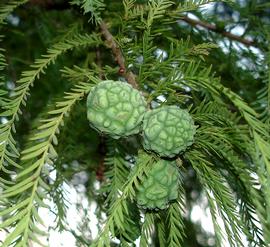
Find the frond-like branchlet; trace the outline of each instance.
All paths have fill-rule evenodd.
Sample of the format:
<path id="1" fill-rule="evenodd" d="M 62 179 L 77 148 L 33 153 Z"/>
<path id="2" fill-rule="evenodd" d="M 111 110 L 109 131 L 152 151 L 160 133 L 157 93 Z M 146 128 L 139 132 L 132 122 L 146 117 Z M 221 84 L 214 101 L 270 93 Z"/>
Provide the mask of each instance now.
<path id="1" fill-rule="evenodd" d="M 218 1 L 214 0 L 188 0 L 181 3 L 179 4 L 177 8 L 176 13 L 181 13 L 191 11 L 197 10 L 199 8 L 207 4 L 213 3 Z M 222 2 L 233 2 L 230 0 L 222 0 Z"/>
<path id="2" fill-rule="evenodd" d="M 2 76 L 3 70 L 5 69 L 6 65 L 4 54 L 4 49 L 0 48 L 0 87 L 1 85 L 0 93 L 0 106 L 1 111 L 0 115 L 1 119 L 0 130 L 0 170 L 9 175 L 14 173 L 6 167 L 10 164 L 17 168 L 22 168 L 14 160 L 19 157 L 19 153 L 16 147 L 16 143 L 11 132 L 12 127 L 14 131 L 14 127 L 9 125 L 4 121 L 8 121 L 9 109 L 6 108 L 6 105 L 12 105 L 12 100 L 8 98 L 8 92 L 5 87 L 4 76 Z M 4 177 L 0 177 L 0 187 L 4 188 L 9 185 L 13 184 L 13 182 L 9 181 Z"/>
<path id="3" fill-rule="evenodd" d="M 200 150 L 204 150 L 211 157 L 215 157 L 214 161 L 217 169 L 220 169 L 221 173 L 226 179 L 232 190 L 235 191 L 238 203 L 240 200 L 241 210 L 241 215 L 245 215 L 242 219 L 247 230 L 252 236 L 248 239 L 252 244 L 259 242 L 263 247 L 262 232 L 258 224 L 257 220 L 252 216 L 256 210 L 256 208 L 261 209 L 265 203 L 260 194 L 262 193 L 255 189 L 257 182 L 252 178 L 252 174 L 257 171 L 255 166 L 250 162 L 251 158 L 252 141 L 249 135 L 248 126 L 246 125 L 240 125 L 240 118 L 215 102 L 212 103 L 202 104 L 196 109 L 195 119 L 198 124 L 202 125 L 197 132 L 197 140 L 196 145 L 198 145 Z M 215 211 L 214 204 L 211 210 Z M 260 214 L 265 214 L 265 212 L 260 212 Z M 241 155 L 238 154 L 240 149 Z"/>
<path id="4" fill-rule="evenodd" d="M 91 16 L 90 21 L 96 24 L 98 24 L 100 23 L 102 19 L 101 17 L 101 13 L 104 9 L 106 5 L 104 4 L 104 0 L 75 0 L 71 1 L 71 4 L 80 5 L 84 12 L 84 14 L 86 14 L 90 13 Z"/>
<path id="5" fill-rule="evenodd" d="M 253 103 L 260 114 L 260 119 L 264 122 L 269 126 L 270 124 L 270 50 L 268 47 L 268 50 L 265 55 L 265 61 L 262 67 L 266 68 L 261 72 L 263 73 L 262 77 L 263 81 L 263 85 L 261 89 L 257 92 L 257 100 Z M 268 33 L 267 41 L 268 39 L 268 44 L 270 41 L 270 36 Z"/>
<path id="6" fill-rule="evenodd" d="M 154 1 L 149 1 L 148 5 L 149 7 L 148 16 L 145 24 L 147 29 L 150 29 L 151 25 L 153 24 L 154 20 L 164 17 L 164 14 L 167 8 L 168 9 L 173 3 L 173 2 L 169 0 L 152 0 Z"/>
<path id="7" fill-rule="evenodd" d="M 143 19 L 144 15 L 146 15 L 147 11 L 149 10 L 149 6 L 145 4 L 135 4 L 135 1 L 133 0 L 123 0 L 124 10 L 124 19 L 127 21 L 138 21 L 135 19 L 139 18 Z M 142 24 L 138 22 L 138 24 L 139 24 L 141 25 Z"/>
<path id="8" fill-rule="evenodd" d="M 153 157 L 150 156 L 143 152 L 139 152 L 138 157 L 135 168 L 131 172 L 126 182 L 123 187 L 122 192 L 119 196 L 114 202 L 109 210 L 109 214 L 104 226 L 97 239 L 93 242 L 91 246 L 96 246 L 100 247 L 103 246 L 110 247 L 110 236 L 115 236 L 115 229 L 125 230 L 128 237 L 129 231 L 133 231 L 129 227 L 125 227 L 126 221 L 124 215 L 129 215 L 129 211 L 127 206 L 128 200 L 134 200 L 136 195 L 136 190 L 140 183 L 145 177 L 145 176 L 149 171 L 153 162 Z"/>
<path id="9" fill-rule="evenodd" d="M 18 7 L 21 5 L 22 5 L 29 1 L 27 0 L 14 0 L 10 1 L 7 3 L 5 3 L 1 6 L 0 4 L 0 26 L 5 23 L 5 20 L 8 16 L 9 15 Z"/>
<path id="10" fill-rule="evenodd" d="M 180 195 L 178 200 L 169 205 L 169 209 L 168 207 L 167 212 L 166 225 L 168 226 L 168 230 L 167 245 L 165 246 L 179 247 L 183 246 L 183 240 L 185 232 L 183 218 L 183 214 L 185 205 L 183 195 L 183 190 L 182 186 L 180 186 L 179 191 Z"/>
<path id="11" fill-rule="evenodd" d="M 239 218 L 235 199 L 231 190 L 228 186 L 225 180 L 217 170 L 216 172 L 213 168 L 214 164 L 211 163 L 204 154 L 196 150 L 192 150 L 185 154 L 186 159 L 190 162 L 195 171 L 207 194 L 208 200 L 212 201 L 210 205 L 217 205 L 215 211 L 217 211 L 222 219 L 224 224 L 224 228 L 226 232 L 226 237 L 231 247 L 232 246 L 244 246 L 241 237 L 243 233 L 248 234 L 243 223 Z M 218 222 L 214 222 L 214 225 L 218 225 Z M 215 217 L 212 218 L 215 220 Z"/>
<path id="12" fill-rule="evenodd" d="M 142 227 L 142 232 L 140 240 L 140 245 L 141 247 L 145 247 L 149 246 L 151 238 L 154 232 L 155 228 L 155 217 L 156 217 L 154 213 L 150 212 L 146 212 L 144 216 L 144 221 Z"/>
<path id="13" fill-rule="evenodd" d="M 127 161 L 125 157 L 126 155 L 123 149 L 120 145 L 116 145 L 118 144 L 113 140 L 108 140 L 106 146 L 108 151 L 107 152 L 104 162 L 106 169 L 105 175 L 106 179 L 105 184 L 102 191 L 106 191 L 108 193 L 106 201 L 107 202 L 109 206 L 118 198 L 120 193 L 119 188 L 122 188 L 125 183 L 127 178 L 129 174 L 130 166 Z"/>
<path id="14" fill-rule="evenodd" d="M 4 56 L 5 50 L 2 48 L 0 48 L 0 104 L 1 110 L 2 108 L 8 100 L 6 96 L 7 96 L 8 93 L 6 89 L 5 88 L 5 84 L 4 79 L 5 81 L 4 73 L 3 73 L 7 65 L 6 63 L 5 54 Z M 1 34 L 0 36 L 0 42 L 2 42 L 2 40 L 3 36 Z"/>
<path id="15" fill-rule="evenodd" d="M 15 121 L 19 119 L 19 114 L 21 114 L 21 106 L 26 105 L 26 101 L 29 94 L 30 86 L 32 86 L 35 80 L 40 78 L 40 76 L 50 64 L 54 63 L 57 57 L 61 55 L 65 52 L 74 48 L 79 47 L 91 46 L 95 46 L 101 43 L 99 36 L 95 34 L 91 35 L 86 34 L 84 35 L 77 35 L 76 33 L 75 37 L 70 38 L 55 44 L 52 48 L 48 49 L 47 54 L 36 60 L 34 64 L 31 66 L 33 69 L 22 73 L 21 79 L 18 80 L 18 86 L 15 88 L 11 99 L 6 101 L 2 108 L 3 108 L 3 113 L 2 111 L 1 116 L 6 118 L 7 122 L 0 126 L 0 143 L 1 147 L 0 152 L 0 169 L 9 174 L 13 171 L 8 170 L 7 166 L 15 167 L 20 168 L 16 161 L 19 155 L 13 136 L 13 132 L 15 132 Z"/>
<path id="16" fill-rule="evenodd" d="M 6 229 L 10 232 L 1 246 L 6 247 L 15 242 L 16 247 L 20 246 L 25 247 L 29 246 L 29 239 L 43 246 L 38 237 L 38 235 L 46 235 L 46 233 L 40 230 L 39 224 L 44 225 L 43 221 L 37 212 L 40 207 L 49 207 L 44 201 L 47 197 L 47 193 L 50 189 L 50 187 L 45 181 L 45 177 L 48 172 L 48 166 L 53 164 L 57 157 L 57 153 L 54 146 L 58 144 L 57 134 L 59 133 L 59 129 L 63 124 L 64 117 L 67 116 L 74 104 L 82 98 L 90 90 L 93 85 L 92 83 L 86 83 L 80 82 L 72 90 L 65 95 L 62 101 L 56 103 L 56 109 L 48 112 L 48 118 L 41 120 L 41 124 L 34 133 L 30 139 L 29 147 L 23 150 L 21 159 L 23 163 L 24 169 L 17 174 L 16 179 L 16 184 L 12 185 L 1 194 L 1 201 L 13 198 L 17 198 L 17 202 L 14 206 L 1 210 L 0 216 L 5 218 L 4 222 L 0 224 L 1 229 Z"/>
<path id="17" fill-rule="evenodd" d="M 267 242 L 270 243 L 270 226 L 269 222 L 264 220 L 264 219 L 269 217 L 270 213 L 270 202 L 269 198 L 270 192 L 270 187 L 268 186 L 270 183 L 270 179 L 268 174 L 270 173 L 270 155 L 269 151 L 270 149 L 268 125 L 258 119 L 258 114 L 242 100 L 242 98 L 227 88 L 219 85 L 215 85 L 223 94 L 227 96 L 238 109 L 241 114 L 249 126 L 253 136 L 254 144 L 256 151 L 253 155 L 253 159 L 256 163 L 258 169 L 257 172 L 263 186 L 263 190 L 264 196 L 266 200 L 266 208 L 265 215 L 261 219 L 262 225 L 263 223 L 264 236 Z"/>
<path id="18" fill-rule="evenodd" d="M 158 241 L 160 246 L 163 247 L 167 246 L 167 241 L 166 226 L 164 218 L 162 213 L 159 213 L 159 215 L 156 215 L 156 219 L 155 224 L 157 233 Z"/>
<path id="19" fill-rule="evenodd" d="M 269 125 L 270 123 L 269 118 L 270 120 L 270 85 L 270 74 L 268 79 L 267 77 L 267 80 L 265 84 L 257 93 L 257 97 L 256 106 L 254 107 L 258 108 L 258 112 L 260 112 L 260 119 L 262 119 L 262 121 Z"/>

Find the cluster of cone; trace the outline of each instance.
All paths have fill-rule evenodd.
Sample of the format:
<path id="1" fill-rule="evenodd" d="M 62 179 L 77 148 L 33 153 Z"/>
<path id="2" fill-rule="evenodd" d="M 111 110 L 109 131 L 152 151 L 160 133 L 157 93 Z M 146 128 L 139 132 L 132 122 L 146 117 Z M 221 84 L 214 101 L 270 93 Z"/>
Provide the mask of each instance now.
<path id="1" fill-rule="evenodd" d="M 192 118 L 188 112 L 176 106 L 163 106 L 159 108 L 151 110 L 147 110 L 147 104 L 144 98 L 140 92 L 124 82 L 108 80 L 101 82 L 90 91 L 87 100 L 87 116 L 91 126 L 98 131 L 108 135 L 115 139 L 117 139 L 142 132 L 144 148 L 149 151 L 153 151 L 161 157 L 166 158 L 173 158 L 193 143 L 196 129 Z M 171 161 L 160 159 L 153 167 L 146 180 L 145 179 L 139 188 L 137 198 L 138 204 L 146 208 L 153 209 L 161 209 L 165 208 L 169 201 L 176 199 L 178 195 L 177 191 L 178 185 L 178 172 L 175 161 Z"/>

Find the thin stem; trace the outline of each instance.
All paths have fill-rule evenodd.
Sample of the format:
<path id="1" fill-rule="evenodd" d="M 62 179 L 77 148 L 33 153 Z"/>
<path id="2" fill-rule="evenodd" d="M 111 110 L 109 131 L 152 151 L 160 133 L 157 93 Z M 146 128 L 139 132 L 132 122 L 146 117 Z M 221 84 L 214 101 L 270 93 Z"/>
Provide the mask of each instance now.
<path id="1" fill-rule="evenodd" d="M 138 85 L 136 81 L 135 76 L 132 72 L 126 70 L 125 62 L 124 57 L 120 48 L 116 42 L 113 36 L 108 29 L 107 25 L 103 22 L 101 22 L 100 25 L 101 31 L 103 35 L 107 42 L 107 44 L 111 49 L 115 58 L 115 59 L 119 66 L 122 71 L 123 69 L 123 75 L 126 79 L 128 83 L 132 85 L 134 88 L 138 88 Z"/>
<path id="2" fill-rule="evenodd" d="M 216 25 L 201 21 L 202 20 L 198 20 L 192 19 L 186 16 L 180 18 L 182 20 L 193 26 L 200 26 L 209 30 L 220 34 L 232 40 L 234 40 L 243 44 L 247 46 L 256 46 L 254 41 L 243 38 L 242 37 L 223 30 L 218 28 Z"/>

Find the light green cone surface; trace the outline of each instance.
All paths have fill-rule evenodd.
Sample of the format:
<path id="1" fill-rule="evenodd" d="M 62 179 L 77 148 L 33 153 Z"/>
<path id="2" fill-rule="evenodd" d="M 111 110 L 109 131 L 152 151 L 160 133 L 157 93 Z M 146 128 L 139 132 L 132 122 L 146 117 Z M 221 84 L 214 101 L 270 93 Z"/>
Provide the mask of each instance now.
<path id="1" fill-rule="evenodd" d="M 113 138 L 117 139 L 123 136 L 126 136 L 138 133 L 140 131 L 140 127 L 146 108 L 146 103 L 139 91 L 133 88 L 128 84 L 124 82 L 107 80 L 100 83 L 92 89 L 87 98 L 87 117 L 90 122 L 90 125 L 99 131 L 109 135 Z"/>
<path id="2" fill-rule="evenodd" d="M 161 160 L 156 163 L 153 166 L 147 177 L 143 182 L 138 189 L 137 198 L 137 203 L 142 207 L 148 209 L 163 209 L 167 207 L 169 201 L 177 199 L 178 195 L 178 191 L 179 175 L 178 170 L 174 161 Z"/>
<path id="3" fill-rule="evenodd" d="M 190 114 L 185 110 L 183 110 L 176 106 L 165 106 L 153 110 L 146 113 L 144 117 L 143 124 L 143 134 L 144 142 L 143 144 L 145 149 L 154 151 L 158 154 L 163 157 L 168 157 L 172 158 L 184 150 L 193 143 L 194 139 L 194 135 L 196 130 L 193 120 Z"/>

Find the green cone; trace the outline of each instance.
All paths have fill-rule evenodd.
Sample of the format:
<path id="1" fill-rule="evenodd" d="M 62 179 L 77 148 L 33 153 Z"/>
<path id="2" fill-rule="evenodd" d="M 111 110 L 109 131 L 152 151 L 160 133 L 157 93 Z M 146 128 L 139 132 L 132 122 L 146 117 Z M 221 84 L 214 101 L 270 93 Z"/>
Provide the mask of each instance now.
<path id="1" fill-rule="evenodd" d="M 149 209 L 164 209 L 168 205 L 169 201 L 177 199 L 178 195 L 178 191 L 179 175 L 177 167 L 175 162 L 163 160 L 159 160 L 158 162 L 154 164 L 146 179 L 143 182 L 138 189 L 137 198 L 137 203 L 144 208 Z"/>
<path id="2" fill-rule="evenodd" d="M 133 88 L 127 83 L 119 81 L 103 81 L 93 88 L 89 94 L 87 100 L 87 117 L 90 122 L 90 125 L 99 131 L 109 135 L 116 140 L 121 137 L 139 133 L 143 117 L 146 110 L 146 103 L 139 91 Z"/>
<path id="3" fill-rule="evenodd" d="M 146 113 L 144 117 L 143 124 L 143 134 L 144 142 L 143 144 L 145 149 L 154 151 L 158 154 L 163 157 L 168 157 L 172 158 L 184 150 L 193 143 L 195 133 L 196 129 L 192 118 L 189 113 L 185 110 L 183 110 L 176 106 L 165 106 L 153 110 Z"/>

